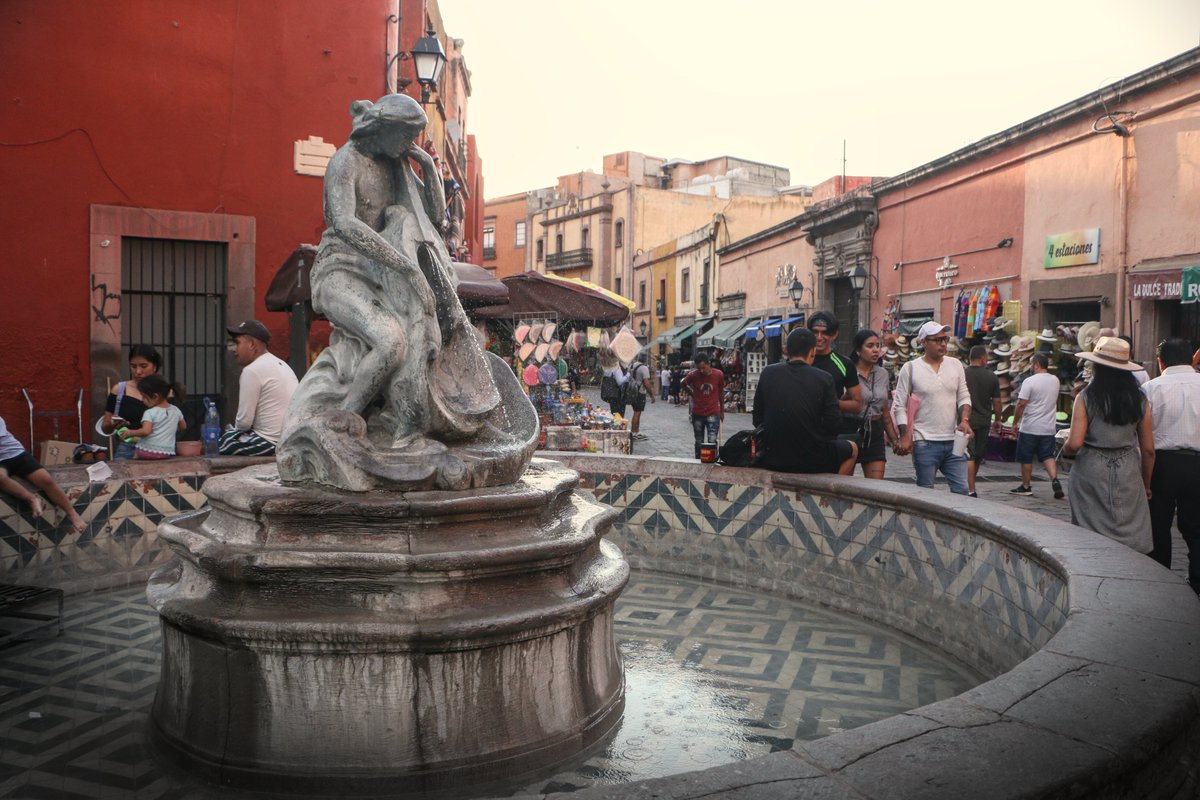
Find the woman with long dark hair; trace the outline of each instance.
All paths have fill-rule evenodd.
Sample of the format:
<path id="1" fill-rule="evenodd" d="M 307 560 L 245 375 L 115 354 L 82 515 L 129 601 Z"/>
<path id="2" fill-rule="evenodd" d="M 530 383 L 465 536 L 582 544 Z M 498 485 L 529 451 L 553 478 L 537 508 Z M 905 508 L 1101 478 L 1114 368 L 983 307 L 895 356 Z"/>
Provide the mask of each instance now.
<path id="1" fill-rule="evenodd" d="M 879 363 L 882 355 L 882 346 L 878 333 L 869 329 L 860 329 L 852 343 L 851 361 L 858 373 L 863 408 L 860 435 L 861 439 L 857 464 L 862 465 L 864 477 L 883 480 L 886 466 L 886 445 L 896 440 L 898 436 L 890 411 L 889 374 Z"/>
<path id="2" fill-rule="evenodd" d="M 112 387 L 106 401 L 106 411 L 97 428 L 106 435 L 113 436 L 119 428 L 138 428 L 142 423 L 142 418 L 147 408 L 144 398 L 137 385 L 140 380 L 159 371 L 162 365 L 162 357 L 154 347 L 147 345 L 135 345 L 130 348 L 128 358 L 131 380 L 121 381 Z M 134 443 L 117 440 L 114 455 L 114 459 L 132 459 L 136 456 Z"/>
<path id="3" fill-rule="evenodd" d="M 1153 548 L 1148 500 L 1155 457 L 1151 410 L 1133 375 L 1142 366 L 1130 360 L 1129 344 L 1116 337 L 1101 337 L 1091 352 L 1077 353 L 1077 358 L 1089 361 L 1095 366 L 1092 382 L 1075 398 L 1069 437 L 1062 452 L 1064 456 L 1076 455 L 1069 478 L 1068 493 L 1073 523 L 1105 535 L 1145 554 Z"/>

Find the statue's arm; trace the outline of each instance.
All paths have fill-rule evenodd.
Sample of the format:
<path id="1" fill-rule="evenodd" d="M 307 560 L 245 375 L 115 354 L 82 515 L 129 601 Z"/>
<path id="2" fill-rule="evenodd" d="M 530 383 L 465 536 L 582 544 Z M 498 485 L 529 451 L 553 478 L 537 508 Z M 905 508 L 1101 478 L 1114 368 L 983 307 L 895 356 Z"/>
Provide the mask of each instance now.
<path id="1" fill-rule="evenodd" d="M 414 268 L 413 264 L 385 239 L 357 216 L 357 191 L 353 164 L 337 158 L 340 153 L 331 160 L 325 179 L 325 214 L 328 225 L 334 229 L 345 242 L 365 256 L 381 264 L 394 268 Z"/>
<path id="2" fill-rule="evenodd" d="M 407 154 L 421 166 L 423 179 L 417 179 L 422 187 L 423 200 L 427 213 L 439 231 L 445 232 L 446 222 L 446 203 L 443 184 L 435 162 L 432 156 L 422 148 L 414 144 Z"/>

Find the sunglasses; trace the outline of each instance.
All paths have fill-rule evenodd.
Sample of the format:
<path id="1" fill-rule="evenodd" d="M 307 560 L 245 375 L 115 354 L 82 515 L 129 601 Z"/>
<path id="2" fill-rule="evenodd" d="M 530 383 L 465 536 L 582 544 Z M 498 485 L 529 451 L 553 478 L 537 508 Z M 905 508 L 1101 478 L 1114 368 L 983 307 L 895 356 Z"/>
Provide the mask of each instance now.
<path id="1" fill-rule="evenodd" d="M 927 337 L 924 341 L 941 344 L 947 344 L 951 338 L 948 336 L 939 336 L 937 337 Z"/>

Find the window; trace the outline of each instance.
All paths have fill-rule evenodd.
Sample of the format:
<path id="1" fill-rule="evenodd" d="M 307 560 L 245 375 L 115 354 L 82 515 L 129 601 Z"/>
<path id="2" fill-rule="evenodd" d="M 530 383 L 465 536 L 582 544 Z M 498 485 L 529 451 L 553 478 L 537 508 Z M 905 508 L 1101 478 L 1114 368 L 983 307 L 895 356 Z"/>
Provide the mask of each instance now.
<path id="1" fill-rule="evenodd" d="M 490 222 L 486 222 L 483 231 L 483 240 L 484 260 L 496 258 L 495 227 L 494 221 Z"/>
<path id="2" fill-rule="evenodd" d="M 515 247 L 526 247 L 526 221 L 518 221 L 515 226 Z"/>
<path id="3" fill-rule="evenodd" d="M 537 262 L 543 261 L 544 255 L 544 245 L 545 243 L 543 238 L 538 238 L 536 242 L 536 258 Z"/>
<path id="4" fill-rule="evenodd" d="M 690 269 L 686 268 L 682 270 L 680 288 L 680 300 L 683 304 L 689 302 L 690 296 L 689 288 L 690 282 Z"/>
<path id="5" fill-rule="evenodd" d="M 639 283 L 639 291 L 638 308 L 646 308 L 646 284 L 644 280 Z"/>
<path id="6" fill-rule="evenodd" d="M 624 230 L 624 224 L 623 220 L 617 220 L 614 229 L 614 247 L 619 248 L 623 246 Z"/>
<path id="7" fill-rule="evenodd" d="M 581 249 L 588 249 L 589 245 L 589 229 L 587 226 L 583 226 L 581 230 Z"/>
<path id="8" fill-rule="evenodd" d="M 622 295 L 622 280 L 620 277 L 616 277 L 614 285 L 614 290 L 616 294 Z"/>
<path id="9" fill-rule="evenodd" d="M 555 252 L 559 253 L 563 252 L 563 235 L 560 233 L 555 235 Z"/>

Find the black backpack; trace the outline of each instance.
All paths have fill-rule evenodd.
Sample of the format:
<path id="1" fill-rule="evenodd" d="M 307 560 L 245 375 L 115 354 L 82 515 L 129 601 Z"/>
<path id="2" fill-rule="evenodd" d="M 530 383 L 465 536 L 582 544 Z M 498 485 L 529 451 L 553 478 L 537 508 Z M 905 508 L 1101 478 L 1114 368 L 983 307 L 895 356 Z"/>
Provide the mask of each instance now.
<path id="1" fill-rule="evenodd" d="M 754 429 L 738 431 L 729 437 L 719 450 L 719 462 L 725 465 L 739 467 L 750 467 L 755 465 L 763 453 L 763 425 Z"/>
<path id="2" fill-rule="evenodd" d="M 600 389 L 600 396 L 602 401 L 610 403 L 618 403 L 622 396 L 622 390 L 620 385 L 614 376 L 607 374 L 603 376 Z"/>

